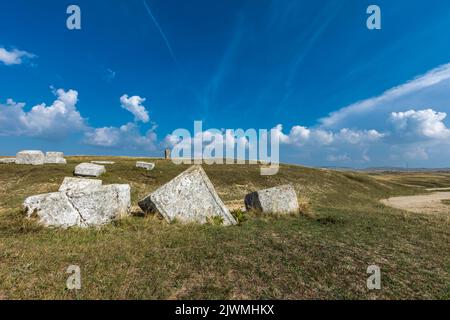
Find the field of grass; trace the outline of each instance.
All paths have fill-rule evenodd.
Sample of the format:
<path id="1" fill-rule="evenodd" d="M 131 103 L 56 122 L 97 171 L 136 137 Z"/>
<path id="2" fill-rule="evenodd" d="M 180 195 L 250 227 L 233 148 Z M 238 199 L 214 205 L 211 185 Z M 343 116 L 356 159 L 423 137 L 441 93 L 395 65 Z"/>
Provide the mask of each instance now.
<path id="1" fill-rule="evenodd" d="M 296 189 L 304 213 L 296 215 L 271 217 L 247 214 L 245 221 L 237 226 L 194 225 L 168 224 L 154 216 L 143 216 L 134 208 L 137 214 L 99 229 L 46 229 L 25 218 L 20 206 L 27 196 L 56 191 L 65 176 L 71 176 L 75 165 L 86 160 L 104 160 L 112 158 L 98 158 L 69 157 L 68 166 L 48 165 L 38 167 L 7 165 L 0 165 L 0 299 L 278 299 L 450 299 L 450 226 L 448 217 L 409 213 L 383 206 L 378 199 L 426 192 L 425 188 L 450 186 L 450 174 L 406 174 L 376 175 L 315 169 L 286 165 L 282 166 L 278 175 L 271 177 L 259 176 L 259 166 L 239 165 L 203 166 L 224 202 L 232 209 L 239 209 L 247 192 L 291 182 Z M 117 163 L 107 167 L 108 172 L 101 177 L 104 183 L 131 183 L 133 206 L 142 197 L 183 171 L 188 166 L 176 166 L 169 161 L 155 159 L 156 169 L 149 172 L 134 168 L 136 159 L 114 158 Z M 66 268 L 71 265 L 81 266 L 82 290 L 74 291 L 66 290 Z M 380 266 L 382 274 L 382 290 L 370 291 L 366 288 L 367 267 L 374 264 Z"/>

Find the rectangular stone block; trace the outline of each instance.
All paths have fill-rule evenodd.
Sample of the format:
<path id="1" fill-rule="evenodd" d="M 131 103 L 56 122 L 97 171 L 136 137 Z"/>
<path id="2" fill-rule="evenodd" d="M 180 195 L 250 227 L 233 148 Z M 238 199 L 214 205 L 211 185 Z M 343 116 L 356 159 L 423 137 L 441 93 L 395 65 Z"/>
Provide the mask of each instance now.
<path id="1" fill-rule="evenodd" d="M 116 163 L 112 161 L 92 161 L 90 162 L 94 164 L 105 165 L 112 165 Z"/>
<path id="2" fill-rule="evenodd" d="M 0 164 L 12 164 L 16 162 L 16 159 L 14 158 L 1 158 L 0 160 Z"/>
<path id="3" fill-rule="evenodd" d="M 154 163 L 144 162 L 139 161 L 135 163 L 137 168 L 141 168 L 145 169 L 149 171 L 153 170 L 155 168 L 155 164 Z"/>
<path id="4" fill-rule="evenodd" d="M 45 161 L 46 164 L 66 164 L 67 162 L 65 158 L 64 160 L 64 156 L 63 152 L 46 152 Z"/>
<path id="5" fill-rule="evenodd" d="M 74 174 L 78 176 L 97 177 L 106 172 L 106 170 L 104 166 L 90 163 L 82 163 L 78 165 L 75 168 Z"/>
<path id="6" fill-rule="evenodd" d="M 61 187 L 63 191 L 33 196 L 27 198 L 22 205 L 28 218 L 37 217 L 39 222 L 48 227 L 60 227 L 64 228 L 73 227 L 89 227 L 100 226 L 128 215 L 131 205 L 130 185 L 117 184 L 113 185 L 99 186 L 98 180 L 91 180 L 95 182 L 86 188 L 80 189 L 79 187 L 87 181 L 77 182 L 66 180 Z M 69 185 L 76 185 L 73 188 Z M 78 179 L 81 180 L 89 180 L 87 179 Z"/>
<path id="7" fill-rule="evenodd" d="M 40 224 L 49 227 L 57 227 L 66 228 L 74 226 L 84 226 L 82 218 L 77 210 L 73 206 L 66 194 L 61 192 L 57 192 L 55 193 L 51 193 L 32 196 L 26 199 L 23 204 L 25 212 L 28 218 L 36 217 Z"/>
<path id="8" fill-rule="evenodd" d="M 16 158 L 16 164 L 31 165 L 43 165 L 45 162 L 45 156 L 43 152 L 38 150 L 25 150 L 17 153 Z"/>
<path id="9" fill-rule="evenodd" d="M 138 203 L 141 209 L 147 213 L 159 213 L 169 222 L 176 220 L 186 223 L 193 222 L 202 224 L 207 223 L 209 219 L 216 217 L 222 217 L 224 225 L 233 225 L 237 223 L 217 194 L 212 184 L 201 166 L 193 166 L 143 199 Z"/>
<path id="10" fill-rule="evenodd" d="M 284 185 L 276 187 L 262 190 L 248 194 L 245 198 L 245 205 L 247 210 L 251 210 L 258 211 L 264 213 L 284 214 L 291 213 L 299 213 L 299 206 L 297 196 L 295 190 L 292 185 Z"/>
<path id="11" fill-rule="evenodd" d="M 83 223 L 87 226 L 97 226 L 105 224 L 115 219 L 118 219 L 128 215 L 131 205 L 130 186 L 126 184 L 127 185 L 108 185 L 104 186 L 98 190 L 90 191 L 83 191 L 68 193 L 71 202 L 75 208 L 83 218 Z"/>

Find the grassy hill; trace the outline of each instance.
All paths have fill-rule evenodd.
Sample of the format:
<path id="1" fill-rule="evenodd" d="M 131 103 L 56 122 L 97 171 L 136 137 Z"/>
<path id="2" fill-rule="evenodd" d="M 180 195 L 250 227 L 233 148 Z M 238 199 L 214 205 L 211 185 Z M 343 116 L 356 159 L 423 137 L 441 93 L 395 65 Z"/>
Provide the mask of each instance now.
<path id="1" fill-rule="evenodd" d="M 286 183 L 293 184 L 298 194 L 303 214 L 274 217 L 245 214 L 245 221 L 233 227 L 169 224 L 154 216 L 142 216 L 136 205 L 136 201 L 188 168 L 163 160 L 156 160 L 156 169 L 149 172 L 134 168 L 136 159 L 114 158 L 117 163 L 107 167 L 107 173 L 101 177 L 104 183 L 129 183 L 132 188 L 133 216 L 113 223 L 100 229 L 46 229 L 24 218 L 20 205 L 27 196 L 56 191 L 65 176 L 71 176 L 75 165 L 83 161 L 112 159 L 97 157 L 69 157 L 67 166 L 51 165 L 36 167 L 9 165 L 0 165 L 0 299 L 22 298 L 35 299 L 281 299 L 359 299 L 450 298 L 450 238 L 449 217 L 409 213 L 386 207 L 379 202 L 381 198 L 425 192 L 425 187 L 449 186 L 450 175 L 433 173 L 433 179 L 428 180 L 426 174 L 389 176 L 306 168 L 283 164 L 278 175 L 271 177 L 259 176 L 259 166 L 239 165 L 216 165 L 204 167 L 222 199 L 234 211 L 243 206 L 243 198 L 249 192 Z M 367 267 L 373 264 L 380 265 L 382 274 L 382 291 L 369 291 L 366 286 Z M 71 265 L 81 266 L 82 289 L 77 291 L 66 290 L 66 268 Z"/>

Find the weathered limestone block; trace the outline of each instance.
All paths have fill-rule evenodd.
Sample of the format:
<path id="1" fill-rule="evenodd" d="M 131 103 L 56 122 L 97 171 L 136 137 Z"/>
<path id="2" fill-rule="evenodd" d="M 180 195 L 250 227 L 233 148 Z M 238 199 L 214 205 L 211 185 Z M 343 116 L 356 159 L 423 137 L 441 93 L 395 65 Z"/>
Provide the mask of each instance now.
<path id="1" fill-rule="evenodd" d="M 43 165 L 45 161 L 45 156 L 43 152 L 38 150 L 24 150 L 24 151 L 17 152 L 15 164 L 38 165 Z"/>
<path id="2" fill-rule="evenodd" d="M 112 165 L 116 163 L 112 161 L 92 161 L 90 162 L 94 164 L 105 165 Z"/>
<path id="3" fill-rule="evenodd" d="M 101 226 L 115 219 L 121 218 L 128 215 L 131 205 L 130 186 L 117 184 L 102 186 L 100 180 L 66 178 L 60 188 L 60 192 L 39 195 L 30 197 L 25 200 L 23 206 L 28 217 L 38 217 L 40 223 L 49 227 L 59 227 L 66 228 L 74 226 L 82 227 Z"/>
<path id="4" fill-rule="evenodd" d="M 159 213 L 169 222 L 176 220 L 183 222 L 194 222 L 204 224 L 211 218 L 216 217 L 222 217 L 224 225 L 233 225 L 237 223 L 217 194 L 212 184 L 201 166 L 193 166 L 143 199 L 138 203 L 141 209 L 147 213 Z"/>
<path id="5" fill-rule="evenodd" d="M 82 218 L 75 208 L 73 206 L 66 194 L 61 192 L 54 193 L 51 193 L 33 196 L 26 199 L 23 205 L 27 217 L 38 217 L 40 223 L 46 226 L 53 226 L 65 228 L 73 226 L 84 226 Z"/>
<path id="6" fill-rule="evenodd" d="M 65 158 L 64 160 L 64 156 L 63 152 L 46 152 L 45 161 L 46 164 L 66 164 L 67 162 Z"/>
<path id="7" fill-rule="evenodd" d="M 247 210 L 252 210 L 259 211 L 263 213 L 273 213 L 277 214 L 282 213 L 299 213 L 299 206 L 297 196 L 295 191 L 292 185 L 283 185 L 277 187 L 258 191 L 248 194 L 245 198 L 245 205 Z"/>
<path id="8" fill-rule="evenodd" d="M 14 158 L 1 158 L 0 160 L 0 164 L 11 164 L 16 162 L 16 159 Z"/>
<path id="9" fill-rule="evenodd" d="M 108 223 L 114 219 L 122 218 L 128 214 L 131 206 L 130 187 L 129 185 L 107 185 L 98 190 L 90 191 L 67 192 L 67 194 L 74 207 L 79 213 L 83 219 L 84 224 L 88 226 L 98 226 Z"/>
<path id="10" fill-rule="evenodd" d="M 77 191 L 83 191 L 83 190 L 87 191 L 87 192 L 96 190 L 101 189 L 102 185 L 102 180 L 92 179 L 80 178 L 66 177 L 61 185 L 59 189 L 60 192 Z"/>
<path id="11" fill-rule="evenodd" d="M 97 177 L 106 172 L 106 170 L 104 166 L 90 163 L 82 163 L 78 165 L 75 168 L 74 174 L 78 176 L 88 176 Z"/>
<path id="12" fill-rule="evenodd" d="M 149 171 L 153 170 L 155 168 L 155 164 L 154 163 L 144 162 L 139 161 L 135 163 L 137 168 L 141 168 L 145 169 Z"/>

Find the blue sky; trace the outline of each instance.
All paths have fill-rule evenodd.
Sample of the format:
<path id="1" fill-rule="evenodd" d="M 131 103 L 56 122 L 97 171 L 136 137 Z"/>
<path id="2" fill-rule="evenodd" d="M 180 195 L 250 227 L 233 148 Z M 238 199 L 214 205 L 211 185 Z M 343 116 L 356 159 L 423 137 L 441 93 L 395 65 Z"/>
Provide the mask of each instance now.
<path id="1" fill-rule="evenodd" d="M 161 155 L 170 134 L 177 128 L 192 129 L 194 120 L 202 120 L 204 129 L 211 128 L 278 128 L 281 135 L 281 161 L 311 165 L 367 167 L 374 166 L 448 167 L 450 128 L 447 115 L 450 110 L 450 3 L 436 0 L 420 1 L 387 1 L 337 0 L 333 1 L 243 0 L 211 1 L 142 0 L 50 1 L 18 0 L 1 4 L 0 18 L 0 154 L 11 155 L 21 149 L 61 150 L 68 154 Z M 81 7 L 82 30 L 66 29 L 66 9 L 71 3 Z M 366 9 L 372 3 L 381 7 L 382 30 L 368 30 Z"/>

